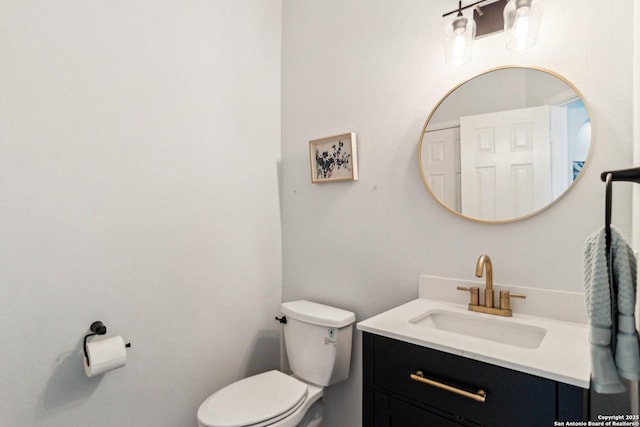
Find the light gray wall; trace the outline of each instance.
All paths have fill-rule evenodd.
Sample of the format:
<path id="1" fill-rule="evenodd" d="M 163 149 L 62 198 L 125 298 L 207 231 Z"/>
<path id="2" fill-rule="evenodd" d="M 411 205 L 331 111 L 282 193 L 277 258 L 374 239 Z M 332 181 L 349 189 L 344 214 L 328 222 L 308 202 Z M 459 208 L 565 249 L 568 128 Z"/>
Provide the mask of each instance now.
<path id="1" fill-rule="evenodd" d="M 497 282 L 536 287 L 581 291 L 583 284 L 583 241 L 603 224 L 604 188 L 598 176 L 602 170 L 631 166 L 632 156 L 632 0 L 617 2 L 615 8 L 603 8 L 601 2 L 575 0 L 547 1 L 539 42 L 527 52 L 507 52 L 501 34 L 478 41 L 472 62 L 455 70 L 444 65 L 440 36 L 442 15 L 456 6 L 450 0 L 326 0 L 283 0 L 282 192 L 283 208 L 283 300 L 306 298 L 353 310 L 360 320 L 417 297 L 417 276 L 421 273 L 472 279 L 476 257 L 485 252 L 494 260 L 494 278 Z M 452 215 L 432 199 L 422 183 L 418 169 L 417 147 L 422 127 L 431 109 L 454 85 L 485 70 L 503 65 L 534 65 L 555 71 L 573 83 L 582 92 L 592 112 L 595 147 L 589 167 L 574 189 L 550 209 L 528 220 L 504 225 L 478 224 Z M 360 173 L 359 182 L 312 185 L 309 177 L 308 140 L 352 131 L 357 133 Z M 355 337 L 351 379 L 326 391 L 327 426 L 355 426 L 360 424 L 361 343 L 359 332 Z M 615 188 L 614 223 L 628 236 L 630 229 L 630 188 L 622 183 Z"/>
<path id="2" fill-rule="evenodd" d="M 280 154 L 280 86 L 281 0 L 98 1 L 26 0 L 0 3 L 0 426 L 172 427 L 196 425 L 196 409 L 211 392 L 244 375 L 279 366 L 279 331 L 273 318 L 281 300 L 281 242 L 278 169 Z M 93 320 L 103 320 L 111 332 L 131 341 L 127 366 L 97 378 L 86 378 L 82 369 L 81 340 Z"/>

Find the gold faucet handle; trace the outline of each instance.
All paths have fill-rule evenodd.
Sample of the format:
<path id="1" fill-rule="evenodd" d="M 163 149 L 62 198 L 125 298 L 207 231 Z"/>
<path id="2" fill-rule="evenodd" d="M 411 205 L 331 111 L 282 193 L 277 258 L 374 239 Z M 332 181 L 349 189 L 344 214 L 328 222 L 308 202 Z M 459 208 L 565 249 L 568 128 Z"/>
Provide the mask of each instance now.
<path id="1" fill-rule="evenodd" d="M 500 291 L 500 309 L 510 310 L 510 298 L 518 298 L 525 299 L 526 295 L 522 294 L 518 294 L 512 293 L 508 291 Z"/>
<path id="2" fill-rule="evenodd" d="M 456 290 L 460 290 L 470 292 L 470 305 L 479 305 L 479 288 L 477 287 L 468 287 L 458 286 Z"/>

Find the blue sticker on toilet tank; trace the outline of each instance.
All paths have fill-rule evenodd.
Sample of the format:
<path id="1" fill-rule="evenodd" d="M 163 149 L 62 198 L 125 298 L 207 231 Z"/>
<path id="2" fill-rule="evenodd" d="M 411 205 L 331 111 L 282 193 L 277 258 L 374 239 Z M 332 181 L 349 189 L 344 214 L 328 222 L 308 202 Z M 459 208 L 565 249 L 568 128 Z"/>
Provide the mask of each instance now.
<path id="1" fill-rule="evenodd" d="M 328 331 L 329 337 L 331 338 L 335 338 L 335 329 L 331 328 Z"/>

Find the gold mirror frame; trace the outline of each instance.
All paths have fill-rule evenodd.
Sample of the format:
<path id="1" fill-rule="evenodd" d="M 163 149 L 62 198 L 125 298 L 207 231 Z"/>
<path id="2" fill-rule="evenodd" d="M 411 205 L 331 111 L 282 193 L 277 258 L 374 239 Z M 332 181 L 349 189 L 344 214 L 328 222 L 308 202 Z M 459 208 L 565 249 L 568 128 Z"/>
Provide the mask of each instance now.
<path id="1" fill-rule="evenodd" d="M 446 209 L 456 215 L 475 222 L 492 224 L 509 223 L 526 219 L 538 214 L 548 209 L 562 199 L 576 184 L 584 174 L 584 172 L 590 162 L 594 147 L 594 137 L 593 116 L 590 108 L 582 94 L 572 83 L 562 76 L 552 71 L 538 67 L 508 66 L 502 66 L 487 70 L 464 81 L 455 86 L 442 97 L 431 111 L 422 129 L 418 150 L 418 156 L 419 168 L 422 180 L 425 186 L 429 192 L 438 203 Z M 495 72 L 510 69 L 518 69 L 531 70 L 545 73 L 559 80 L 575 93 L 575 94 L 582 102 L 587 113 L 591 129 L 588 152 L 581 170 L 571 183 L 556 197 L 551 200 L 548 204 L 527 214 L 511 218 L 505 219 L 494 220 L 478 218 L 466 215 L 460 212 L 448 205 L 437 196 L 429 184 L 423 163 L 423 145 L 428 126 L 434 115 L 447 99 L 452 94 L 469 82 Z M 488 96 L 495 96 L 495 94 L 488 94 Z"/>

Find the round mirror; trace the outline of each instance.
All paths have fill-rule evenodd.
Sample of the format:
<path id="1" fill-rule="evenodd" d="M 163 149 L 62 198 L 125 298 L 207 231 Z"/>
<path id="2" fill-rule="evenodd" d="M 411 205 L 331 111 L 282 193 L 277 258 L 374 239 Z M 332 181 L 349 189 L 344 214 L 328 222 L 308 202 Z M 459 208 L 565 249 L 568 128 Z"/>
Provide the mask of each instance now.
<path id="1" fill-rule="evenodd" d="M 576 88 L 563 77 L 544 69 L 517 67 L 502 67 L 481 74 L 455 87 L 438 103 L 427 119 L 420 139 L 419 154 L 420 169 L 425 185 L 438 202 L 454 213 L 475 221 L 496 223 L 520 220 L 540 212 L 554 203 L 575 183 L 590 157 L 592 144 L 590 115 L 583 98 Z"/>

